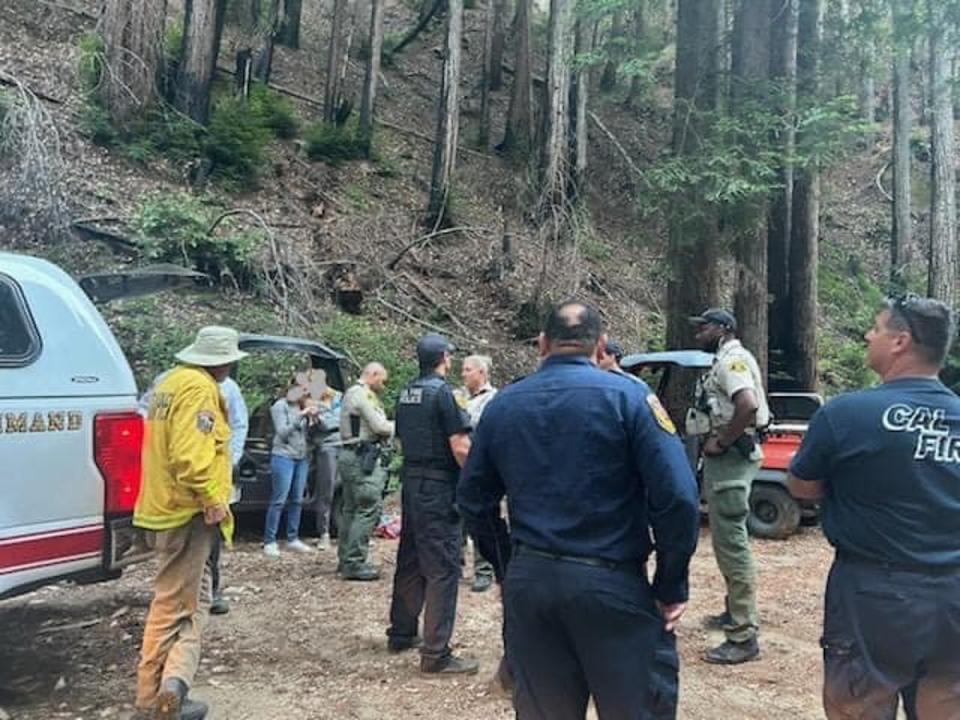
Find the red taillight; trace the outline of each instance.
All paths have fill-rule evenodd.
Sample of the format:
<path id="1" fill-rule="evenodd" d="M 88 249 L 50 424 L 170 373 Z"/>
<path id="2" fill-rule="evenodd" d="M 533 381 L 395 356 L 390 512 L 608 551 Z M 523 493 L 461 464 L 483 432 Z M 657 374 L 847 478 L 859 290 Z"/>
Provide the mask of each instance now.
<path id="1" fill-rule="evenodd" d="M 107 513 L 128 513 L 133 511 L 141 486 L 141 456 L 144 433 L 144 422 L 140 414 L 131 412 L 100 414 L 95 417 L 94 450 L 95 461 L 105 481 L 105 508 Z"/>

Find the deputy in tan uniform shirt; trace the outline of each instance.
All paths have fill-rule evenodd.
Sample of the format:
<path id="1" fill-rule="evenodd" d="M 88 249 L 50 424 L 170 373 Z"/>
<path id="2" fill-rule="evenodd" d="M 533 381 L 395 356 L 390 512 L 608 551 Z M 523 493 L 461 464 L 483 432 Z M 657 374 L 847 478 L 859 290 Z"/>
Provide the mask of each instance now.
<path id="1" fill-rule="evenodd" d="M 387 475 L 386 469 L 375 458 L 371 468 L 369 459 L 378 452 L 380 444 L 390 440 L 394 433 L 394 423 L 387 419 L 381 398 L 389 374 L 380 363 L 373 362 L 365 367 L 358 381 L 345 393 L 341 410 L 340 433 L 344 444 L 339 457 L 339 470 L 342 482 L 342 507 L 338 546 L 338 569 L 343 579 L 366 581 L 379 579 L 379 571 L 368 564 L 369 539 L 381 515 L 383 493 Z"/>
<path id="2" fill-rule="evenodd" d="M 721 309 L 709 309 L 689 321 L 696 326 L 696 342 L 704 350 L 716 353 L 714 364 L 698 385 L 696 403 L 688 416 L 687 433 L 700 436 L 704 465 L 704 481 L 714 553 L 726 585 L 726 610 L 721 614 L 708 618 L 707 624 L 724 630 L 727 641 L 705 653 L 705 661 L 720 664 L 738 664 L 758 657 L 756 594 L 756 574 L 747 529 L 750 489 L 763 457 L 755 431 L 769 424 L 769 413 L 760 370 L 754 357 L 736 337 L 737 322 L 732 313 Z"/>

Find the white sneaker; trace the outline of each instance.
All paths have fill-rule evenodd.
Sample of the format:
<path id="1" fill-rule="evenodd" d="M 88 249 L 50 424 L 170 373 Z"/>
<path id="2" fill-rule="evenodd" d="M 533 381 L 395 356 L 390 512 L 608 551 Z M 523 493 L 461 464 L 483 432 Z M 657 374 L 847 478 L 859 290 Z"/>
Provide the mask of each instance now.
<path id="1" fill-rule="evenodd" d="M 264 554 L 270 557 L 280 557 L 279 545 L 275 542 L 264 544 L 263 549 Z"/>
<path id="2" fill-rule="evenodd" d="M 310 553 L 314 552 L 314 549 L 310 547 L 299 539 L 295 539 L 294 541 L 291 541 L 286 544 L 286 548 L 291 551 L 301 553 Z"/>
<path id="3" fill-rule="evenodd" d="M 323 533 L 317 543 L 317 548 L 320 550 L 325 550 L 329 549 L 330 545 L 330 538 L 329 533 Z"/>

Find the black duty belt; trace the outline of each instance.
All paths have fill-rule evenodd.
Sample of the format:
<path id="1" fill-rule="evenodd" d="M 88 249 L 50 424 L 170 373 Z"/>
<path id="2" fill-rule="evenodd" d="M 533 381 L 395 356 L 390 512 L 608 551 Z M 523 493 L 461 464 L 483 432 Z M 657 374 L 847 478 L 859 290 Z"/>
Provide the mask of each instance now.
<path id="1" fill-rule="evenodd" d="M 454 469 L 443 469 L 413 464 L 405 464 L 403 467 L 403 473 L 408 476 L 432 480 L 449 481 L 457 477 L 458 471 Z"/>
<path id="2" fill-rule="evenodd" d="M 903 571 L 927 575 L 949 575 L 960 574 L 960 565 L 945 565 L 941 566 L 906 563 L 891 562 L 854 553 L 844 550 L 836 550 L 836 557 L 843 562 L 879 568 L 894 571 Z"/>
<path id="3" fill-rule="evenodd" d="M 538 549 L 518 542 L 515 546 L 514 552 L 518 555 L 531 555 L 562 562 L 566 562 L 638 574 L 642 574 L 645 564 L 640 561 L 617 561 L 601 558 L 566 555 Z"/>

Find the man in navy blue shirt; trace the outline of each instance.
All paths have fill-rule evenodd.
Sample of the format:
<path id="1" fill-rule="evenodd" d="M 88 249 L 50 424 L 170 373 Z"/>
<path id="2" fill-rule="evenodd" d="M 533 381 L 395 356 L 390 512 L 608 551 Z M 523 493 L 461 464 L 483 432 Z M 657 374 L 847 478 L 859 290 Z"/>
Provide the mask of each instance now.
<path id="1" fill-rule="evenodd" d="M 822 643 L 824 654 L 824 706 L 828 718 L 895 719 L 899 689 L 914 683 L 916 688 L 916 716 L 925 720 L 945 720 L 960 717 L 960 399 L 937 379 L 955 332 L 950 310 L 942 302 L 910 296 L 884 304 L 867 336 L 867 364 L 882 377 L 882 385 L 836 398 L 815 414 L 801 448 L 791 464 L 791 490 L 799 497 L 822 500 L 822 528 L 837 553 L 827 582 Z"/>
<path id="2" fill-rule="evenodd" d="M 472 448 L 458 487 L 457 503 L 481 549 L 504 588 L 506 652 L 516 677 L 514 704 L 519 720 L 584 720 L 589 696 L 593 695 L 601 720 L 673 717 L 673 699 L 661 693 L 667 675 L 678 672 L 675 646 L 663 638 L 674 629 L 687 604 L 688 565 L 696 545 L 699 517 L 696 484 L 670 418 L 645 384 L 598 369 L 590 360 L 605 341 L 596 309 L 579 302 L 565 302 L 550 313 L 539 341 L 543 363 L 537 372 L 503 389 L 488 405 L 475 432 Z M 644 566 L 655 545 L 657 561 L 653 581 L 649 583 Z M 510 533 L 499 512 L 504 494 L 509 505 Z"/>

